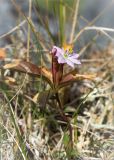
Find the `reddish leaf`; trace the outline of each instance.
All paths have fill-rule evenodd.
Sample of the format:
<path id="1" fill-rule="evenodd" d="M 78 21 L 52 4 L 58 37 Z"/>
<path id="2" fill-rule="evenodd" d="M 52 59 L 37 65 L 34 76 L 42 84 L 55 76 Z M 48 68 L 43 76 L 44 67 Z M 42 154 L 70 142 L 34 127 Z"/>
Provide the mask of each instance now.
<path id="1" fill-rule="evenodd" d="M 77 81 L 77 80 L 81 80 L 85 79 L 94 80 L 94 78 L 97 76 L 93 75 L 82 75 L 78 74 L 74 75 L 70 74 L 68 74 L 64 76 L 61 81 L 59 85 L 60 88 L 70 84 Z"/>
<path id="2" fill-rule="evenodd" d="M 44 67 L 38 67 L 35 65 L 29 62 L 25 61 L 15 60 L 14 62 L 7 64 L 2 68 L 7 69 L 14 70 L 16 71 L 30 74 L 31 75 L 41 76 L 45 79 L 52 85 L 52 76 L 51 72 Z"/>

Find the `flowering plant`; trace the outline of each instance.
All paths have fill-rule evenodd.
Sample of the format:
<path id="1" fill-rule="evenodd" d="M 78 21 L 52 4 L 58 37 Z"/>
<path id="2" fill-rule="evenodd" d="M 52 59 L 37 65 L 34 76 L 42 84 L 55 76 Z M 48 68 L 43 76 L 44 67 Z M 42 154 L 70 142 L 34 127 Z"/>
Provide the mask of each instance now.
<path id="1" fill-rule="evenodd" d="M 68 85 L 78 80 L 79 79 L 93 79 L 93 76 L 89 75 L 72 74 L 72 72 L 70 72 L 64 75 L 63 72 L 65 63 L 69 65 L 70 67 L 74 68 L 74 65 L 77 64 L 81 64 L 80 60 L 79 59 L 78 60 L 79 56 L 77 53 L 73 52 L 72 46 L 70 45 L 66 45 L 68 46 L 64 46 L 62 49 L 56 46 L 53 46 L 51 53 L 52 59 L 52 69 L 50 72 L 47 68 L 43 67 L 39 67 L 29 62 L 22 60 L 16 60 L 11 63 L 7 64 L 4 67 L 3 65 L 3 69 L 7 69 L 14 70 L 21 72 L 28 73 L 28 74 L 38 76 L 43 78 L 49 84 L 52 89 L 52 94 L 54 94 L 56 99 L 59 112 L 64 121 L 68 123 L 71 143 L 72 144 L 73 144 L 72 131 L 72 126 L 71 126 L 69 118 L 65 115 L 61 101 L 59 95 L 59 89 Z"/>

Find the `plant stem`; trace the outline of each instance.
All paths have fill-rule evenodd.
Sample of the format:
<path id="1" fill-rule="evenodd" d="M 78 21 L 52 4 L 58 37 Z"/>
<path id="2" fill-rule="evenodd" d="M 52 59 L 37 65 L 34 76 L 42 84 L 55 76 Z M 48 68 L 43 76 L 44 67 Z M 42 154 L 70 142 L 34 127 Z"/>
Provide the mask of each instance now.
<path id="1" fill-rule="evenodd" d="M 32 117 L 31 112 L 32 108 L 31 110 L 31 104 L 29 103 L 27 103 L 28 107 L 27 106 L 28 110 L 27 122 L 27 126 L 29 130 L 29 132 L 30 132 L 32 128 Z M 27 39 L 28 37 L 27 42 L 27 56 L 26 59 L 28 63 L 30 59 L 30 52 L 29 54 L 30 44 L 31 31 L 31 27 L 29 23 L 28 24 L 28 34 Z M 29 0 L 29 22 L 31 20 L 32 8 L 32 0 Z M 27 80 L 29 83 L 29 77 L 27 74 Z"/>
<path id="2" fill-rule="evenodd" d="M 59 111 L 61 116 L 66 123 L 67 121 L 68 129 L 69 127 L 70 141 L 70 146 L 72 150 L 73 148 L 73 131 L 72 127 L 70 123 L 70 121 L 63 111 L 63 107 L 60 100 L 58 92 L 56 94 L 55 92 L 56 99 L 58 103 L 59 107 Z"/>

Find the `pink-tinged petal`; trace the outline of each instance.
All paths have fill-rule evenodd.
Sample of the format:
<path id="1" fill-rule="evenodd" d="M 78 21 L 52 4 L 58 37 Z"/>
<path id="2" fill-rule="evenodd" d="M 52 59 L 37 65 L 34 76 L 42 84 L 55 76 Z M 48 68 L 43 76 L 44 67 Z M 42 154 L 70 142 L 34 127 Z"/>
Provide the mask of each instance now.
<path id="1" fill-rule="evenodd" d="M 71 61 L 67 59 L 66 58 L 66 63 L 73 68 L 74 68 L 74 63 Z"/>
<path id="2" fill-rule="evenodd" d="M 58 57 L 58 63 L 66 63 L 65 59 L 62 57 L 62 55 Z"/>
<path id="3" fill-rule="evenodd" d="M 78 58 L 79 56 L 80 55 L 76 53 L 72 53 L 74 54 L 70 57 L 74 58 Z"/>
<path id="4" fill-rule="evenodd" d="M 61 52 L 59 51 L 56 52 L 56 56 L 58 57 L 62 55 L 63 56 L 64 55 L 64 51 L 62 49 Z"/>
<path id="5" fill-rule="evenodd" d="M 75 59 L 72 57 L 67 58 L 72 62 L 76 64 L 81 64 L 80 60 Z"/>
<path id="6" fill-rule="evenodd" d="M 54 53 L 54 56 L 56 56 L 58 61 L 58 63 L 63 63 L 61 64 L 66 63 L 70 66 L 74 68 L 74 64 L 81 64 L 80 60 L 78 60 L 79 55 L 76 53 L 72 53 L 68 51 L 70 50 L 67 51 L 66 49 L 65 51 L 63 47 L 62 49 L 56 46 L 53 46 L 52 53 Z"/>
<path id="7" fill-rule="evenodd" d="M 56 55 L 57 57 L 61 56 L 61 52 L 58 52 L 57 50 Z"/>
<path id="8" fill-rule="evenodd" d="M 57 57 L 61 55 L 62 53 L 63 55 L 63 50 L 61 48 L 54 46 L 53 45 L 53 49 L 56 50 L 56 55 Z"/>

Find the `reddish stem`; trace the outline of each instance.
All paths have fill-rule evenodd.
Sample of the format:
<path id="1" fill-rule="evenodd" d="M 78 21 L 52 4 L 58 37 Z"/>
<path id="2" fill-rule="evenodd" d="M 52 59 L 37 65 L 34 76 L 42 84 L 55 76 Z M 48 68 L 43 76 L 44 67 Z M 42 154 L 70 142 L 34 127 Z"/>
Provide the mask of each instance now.
<path id="1" fill-rule="evenodd" d="M 56 98 L 59 105 L 59 111 L 64 121 L 67 122 L 68 128 L 69 128 L 70 138 L 70 147 L 73 148 L 73 132 L 72 127 L 70 123 L 70 121 L 63 111 L 63 107 L 62 107 L 60 99 L 58 93 L 54 94 L 56 95 Z"/>
<path id="2" fill-rule="evenodd" d="M 52 53 L 52 72 L 53 78 L 53 82 L 55 86 L 59 84 L 59 83 L 62 79 L 63 73 L 63 64 L 59 64 L 56 56 L 55 57 L 56 51 L 56 49 L 54 53 Z"/>

